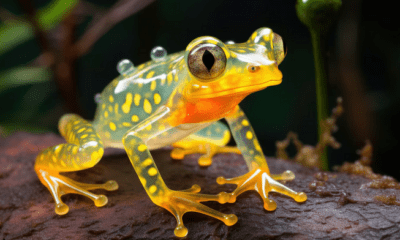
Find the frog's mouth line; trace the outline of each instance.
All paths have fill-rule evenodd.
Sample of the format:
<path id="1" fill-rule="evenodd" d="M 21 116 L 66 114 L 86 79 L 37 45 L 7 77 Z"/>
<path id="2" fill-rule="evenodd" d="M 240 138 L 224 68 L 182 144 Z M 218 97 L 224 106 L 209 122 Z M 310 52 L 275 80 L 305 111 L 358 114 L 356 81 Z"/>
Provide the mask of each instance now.
<path id="1" fill-rule="evenodd" d="M 250 93 L 262 90 L 269 86 L 279 85 L 282 81 L 282 79 L 278 79 L 274 80 L 270 80 L 266 82 L 258 84 L 241 87 L 238 88 L 230 89 L 218 92 L 215 92 L 207 94 L 203 94 L 193 95 L 193 97 L 204 98 L 210 98 L 223 96 L 227 96 L 234 95 L 242 93 L 243 94 L 247 93 L 250 94 Z"/>

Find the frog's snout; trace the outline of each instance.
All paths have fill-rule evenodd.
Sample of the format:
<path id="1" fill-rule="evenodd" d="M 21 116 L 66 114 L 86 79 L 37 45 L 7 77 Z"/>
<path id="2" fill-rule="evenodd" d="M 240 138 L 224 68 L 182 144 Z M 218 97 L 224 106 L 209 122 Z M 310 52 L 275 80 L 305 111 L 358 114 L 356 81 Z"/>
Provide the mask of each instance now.
<path id="1" fill-rule="evenodd" d="M 270 86 L 279 85 L 282 81 L 282 73 L 278 68 L 278 62 L 274 62 L 274 64 L 265 66 L 262 66 L 262 73 L 263 79 L 264 81 L 269 83 L 268 86 Z"/>

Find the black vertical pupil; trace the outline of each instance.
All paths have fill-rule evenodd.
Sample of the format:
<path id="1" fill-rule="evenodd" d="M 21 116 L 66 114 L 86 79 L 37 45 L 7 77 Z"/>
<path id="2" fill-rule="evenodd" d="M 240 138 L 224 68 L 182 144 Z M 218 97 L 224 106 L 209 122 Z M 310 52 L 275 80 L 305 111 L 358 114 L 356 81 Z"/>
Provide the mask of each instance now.
<path id="1" fill-rule="evenodd" d="M 213 55 L 210 51 L 206 50 L 205 50 L 202 57 L 203 64 L 205 65 L 208 71 L 210 71 L 213 66 L 215 62 L 214 56 Z"/>

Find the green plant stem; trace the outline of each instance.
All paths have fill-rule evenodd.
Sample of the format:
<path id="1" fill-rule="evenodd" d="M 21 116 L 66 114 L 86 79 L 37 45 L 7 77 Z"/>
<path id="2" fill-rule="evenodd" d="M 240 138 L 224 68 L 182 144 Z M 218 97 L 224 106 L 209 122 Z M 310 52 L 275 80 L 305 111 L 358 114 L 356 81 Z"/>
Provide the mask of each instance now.
<path id="1" fill-rule="evenodd" d="M 325 44 L 326 40 L 324 35 L 320 33 L 315 31 L 311 31 L 315 69 L 316 86 L 317 108 L 318 133 L 319 137 L 319 142 L 322 143 L 323 130 L 321 124 L 328 116 L 327 93 L 327 76 L 326 61 L 323 55 L 325 51 Z M 328 164 L 327 149 L 325 148 L 321 156 L 320 165 L 321 169 L 327 171 L 329 167 Z"/>

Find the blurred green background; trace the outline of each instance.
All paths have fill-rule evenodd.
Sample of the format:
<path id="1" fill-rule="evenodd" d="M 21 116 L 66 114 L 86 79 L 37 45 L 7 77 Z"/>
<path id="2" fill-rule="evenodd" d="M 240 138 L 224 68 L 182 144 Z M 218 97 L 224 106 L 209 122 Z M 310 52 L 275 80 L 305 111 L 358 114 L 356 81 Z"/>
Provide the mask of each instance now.
<path id="1" fill-rule="evenodd" d="M 90 120 L 93 116 L 95 109 L 94 95 L 102 90 L 117 74 L 116 65 L 119 60 L 127 58 L 137 65 L 150 59 L 150 50 L 155 46 L 161 45 L 170 53 L 183 50 L 191 40 L 199 36 L 212 35 L 223 41 L 232 40 L 236 42 L 246 41 L 255 29 L 266 26 L 271 28 L 283 37 L 288 47 L 288 55 L 280 66 L 284 76 L 282 84 L 250 95 L 241 103 L 255 130 L 266 155 L 271 156 L 275 154 L 275 141 L 284 139 L 289 131 L 297 132 L 304 143 L 315 145 L 317 138 L 316 105 L 313 56 L 310 36 L 307 28 L 296 18 L 295 1 L 263 0 L 157 0 L 86 1 L 44 0 L 1 0 L 0 8 L 0 133 L 3 137 L 18 131 L 26 131 L 38 133 L 57 132 L 57 121 L 65 112 L 75 112 Z M 400 169 L 392 167 L 395 160 L 392 155 L 397 153 L 398 140 L 400 95 L 399 73 L 400 50 L 399 43 L 400 31 L 396 23 L 397 15 L 394 8 L 382 1 L 378 5 L 372 1 L 349 0 L 343 2 L 339 20 L 329 35 L 327 52 L 329 75 L 329 109 L 334 108 L 337 96 L 343 96 L 345 112 L 338 124 L 339 130 L 334 136 L 342 145 L 342 149 L 329 151 L 330 166 L 357 159 L 356 150 L 363 146 L 366 139 L 370 139 L 374 147 L 374 170 L 400 178 Z"/>

